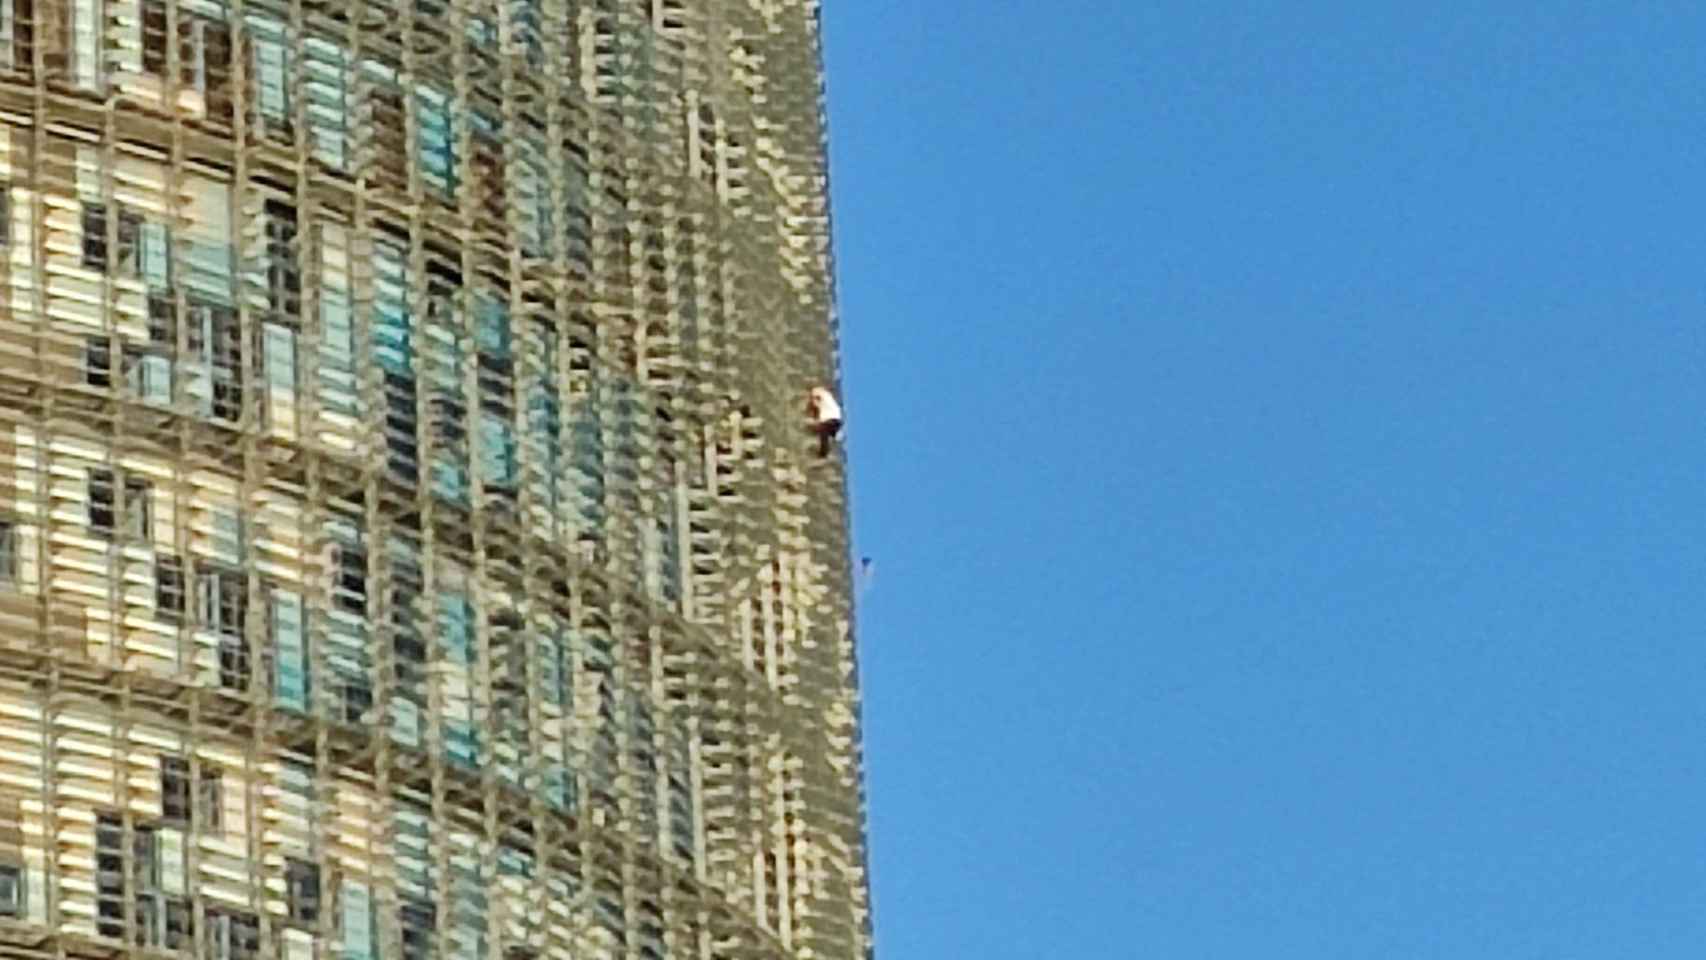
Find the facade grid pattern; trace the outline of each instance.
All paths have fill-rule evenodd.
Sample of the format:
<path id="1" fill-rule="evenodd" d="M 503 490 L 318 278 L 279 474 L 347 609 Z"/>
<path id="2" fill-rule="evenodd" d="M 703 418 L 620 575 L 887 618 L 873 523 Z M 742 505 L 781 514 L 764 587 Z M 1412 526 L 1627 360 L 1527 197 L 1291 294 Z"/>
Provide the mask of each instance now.
<path id="1" fill-rule="evenodd" d="M 802 0 L 0 0 L 0 957 L 56 958 L 185 953 L 209 960 L 857 960 L 871 955 L 844 472 L 839 455 L 820 460 L 802 414 L 807 388 L 836 381 L 817 1 Z"/>

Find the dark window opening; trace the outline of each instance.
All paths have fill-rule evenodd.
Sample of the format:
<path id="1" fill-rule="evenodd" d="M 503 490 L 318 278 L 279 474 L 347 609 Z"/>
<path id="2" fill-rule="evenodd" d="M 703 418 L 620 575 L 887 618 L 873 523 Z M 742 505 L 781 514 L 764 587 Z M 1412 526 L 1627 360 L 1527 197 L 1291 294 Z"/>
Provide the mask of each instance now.
<path id="1" fill-rule="evenodd" d="M 394 650 L 399 662 L 419 665 L 425 663 L 426 657 L 426 646 L 421 637 L 412 632 L 398 632 L 394 637 Z"/>
<path id="2" fill-rule="evenodd" d="M 229 122 L 231 115 L 231 40 L 229 23 L 193 16 L 189 10 L 180 6 L 177 27 L 178 75 L 176 82 L 204 95 L 209 119 Z M 169 59 L 174 40 L 168 31 L 166 7 L 162 0 L 146 0 L 142 10 L 142 61 L 144 70 L 165 82 L 172 79 L 169 73 Z"/>
<path id="3" fill-rule="evenodd" d="M 250 656 L 247 644 L 242 639 L 224 638 L 219 643 L 218 655 L 220 686 L 228 690 L 243 691 L 248 689 L 251 674 L 250 667 Z"/>
<path id="4" fill-rule="evenodd" d="M 342 688 L 343 722 L 355 724 L 365 722 L 366 713 L 372 708 L 373 698 L 371 685 L 367 681 L 353 679 L 344 681 Z"/>
<path id="5" fill-rule="evenodd" d="M 161 766 L 162 815 L 166 822 L 187 826 L 190 816 L 190 800 L 191 796 L 190 779 L 191 775 L 188 761 L 184 757 L 162 757 Z"/>
<path id="6" fill-rule="evenodd" d="M 148 329 L 150 342 L 164 346 L 175 345 L 177 337 L 177 306 L 174 296 L 157 294 L 149 296 L 148 305 Z"/>
<path id="7" fill-rule="evenodd" d="M 122 819 L 113 814 L 103 813 L 97 817 L 96 832 L 97 930 L 100 936 L 111 938 L 123 937 L 127 885 L 124 870 L 124 827 Z"/>
<path id="8" fill-rule="evenodd" d="M 112 385 L 112 345 L 109 337 L 92 337 L 86 341 L 84 358 L 85 382 L 91 386 L 106 388 Z"/>
<path id="9" fill-rule="evenodd" d="M 466 437 L 466 405 L 458 395 L 446 394 L 435 394 L 429 400 L 428 405 L 435 438 L 442 444 L 458 446 L 463 443 Z"/>
<path id="10" fill-rule="evenodd" d="M 217 657 L 220 687 L 243 692 L 248 689 L 251 677 L 250 651 L 243 635 L 247 601 L 247 587 L 246 574 L 234 569 L 204 565 L 198 571 L 196 587 L 197 616 L 204 629 L 220 635 Z"/>
<path id="11" fill-rule="evenodd" d="M 18 918 L 24 915 L 26 901 L 26 888 L 23 868 L 15 864 L 0 864 L 0 917 Z"/>
<path id="12" fill-rule="evenodd" d="M 107 265 L 107 219 L 105 204 L 85 202 L 82 207 L 81 222 L 82 244 L 82 266 L 88 269 L 104 271 Z"/>
<path id="13" fill-rule="evenodd" d="M 163 79 L 167 78 L 169 38 L 166 6 L 161 0 L 146 0 L 142 6 L 142 63 L 145 71 Z"/>
<path id="14" fill-rule="evenodd" d="M 299 923 L 312 924 L 318 921 L 320 910 L 320 868 L 316 865 L 292 858 L 287 861 L 286 872 L 289 918 Z"/>
<path id="15" fill-rule="evenodd" d="M 112 471 L 98 468 L 90 471 L 88 488 L 89 510 L 89 524 L 97 534 L 110 537 L 114 533 L 115 517 L 115 478 Z"/>
<path id="16" fill-rule="evenodd" d="M 164 947 L 169 950 L 182 950 L 192 945 L 195 937 L 193 918 L 193 912 L 187 899 L 167 896 L 164 900 Z"/>
<path id="17" fill-rule="evenodd" d="M 386 409 L 384 433 L 388 451 L 388 463 L 391 471 L 404 481 L 411 484 L 416 482 L 418 475 L 418 441 L 416 415 L 416 385 L 412 378 L 398 375 L 387 371 L 384 376 Z"/>
<path id="18" fill-rule="evenodd" d="M 296 247 L 298 231 L 296 207 L 277 200 L 269 199 L 264 206 L 266 235 L 268 304 L 273 316 L 294 322 L 300 313 L 300 273 L 298 268 Z"/>
<path id="19" fill-rule="evenodd" d="M 417 900 L 403 900 L 398 909 L 402 956 L 403 960 L 428 960 L 432 957 L 436 926 L 436 910 L 430 903 Z"/>
<path id="20" fill-rule="evenodd" d="M 259 952 L 259 920 L 253 915 L 221 909 L 209 909 L 207 913 L 208 945 L 207 960 L 255 960 Z"/>
<path id="21" fill-rule="evenodd" d="M 34 29 L 35 21 L 33 0 L 13 0 L 12 6 L 13 16 L 10 24 L 12 35 L 12 47 L 10 51 L 10 68 L 26 74 L 33 74 L 34 49 Z"/>
<path id="22" fill-rule="evenodd" d="M 227 307 L 193 302 L 190 306 L 188 317 L 189 351 L 209 364 L 211 372 L 211 392 L 209 412 L 218 419 L 234 423 L 240 419 L 243 403 L 242 337 L 239 319 L 235 311 Z"/>
<path id="23" fill-rule="evenodd" d="M 182 561 L 177 556 L 163 555 L 158 558 L 156 566 L 156 588 L 155 593 L 156 613 L 162 619 L 178 623 L 185 610 L 185 576 Z"/>
<path id="24" fill-rule="evenodd" d="M 406 107 L 401 89 L 391 85 L 375 85 L 368 96 L 371 109 L 371 128 L 376 134 L 378 149 L 372 164 L 371 179 L 380 183 L 402 185 L 407 183 L 409 154 L 403 133 L 408 129 Z"/>
<path id="25" fill-rule="evenodd" d="M 367 564 L 365 551 L 353 544 L 339 543 L 334 545 L 335 561 L 334 602 L 338 608 L 352 613 L 363 614 L 366 610 L 367 578 Z"/>
<path id="26" fill-rule="evenodd" d="M 19 583 L 21 563 L 19 536 L 17 524 L 10 520 L 0 520 L 0 583 L 15 585 Z"/>
<path id="27" fill-rule="evenodd" d="M 233 42 L 229 22 L 197 19 L 190 25 L 195 46 L 194 54 L 195 86 L 205 94 L 208 119 L 229 125 L 234 115 L 233 88 Z"/>

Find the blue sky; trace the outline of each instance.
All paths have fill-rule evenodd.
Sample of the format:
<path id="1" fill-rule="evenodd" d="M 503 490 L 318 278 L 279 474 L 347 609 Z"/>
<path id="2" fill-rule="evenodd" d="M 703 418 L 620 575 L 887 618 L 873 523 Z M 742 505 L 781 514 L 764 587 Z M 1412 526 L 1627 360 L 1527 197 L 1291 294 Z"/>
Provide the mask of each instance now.
<path id="1" fill-rule="evenodd" d="M 878 567 L 860 609 L 878 955 L 883 960 L 977 957 L 1545 960 L 1697 958 L 1706 942 L 1706 64 L 1706 8 L 1697 3 L 1111 3 L 1082 0 L 829 0 L 825 8 L 837 250 L 857 543 Z"/>

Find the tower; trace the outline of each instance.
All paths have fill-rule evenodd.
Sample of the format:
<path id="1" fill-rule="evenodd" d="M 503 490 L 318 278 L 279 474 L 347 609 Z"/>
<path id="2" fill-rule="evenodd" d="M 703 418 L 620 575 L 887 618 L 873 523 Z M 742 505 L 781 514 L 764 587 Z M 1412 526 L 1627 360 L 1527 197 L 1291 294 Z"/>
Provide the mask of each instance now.
<path id="1" fill-rule="evenodd" d="M 844 479 L 839 455 L 820 460 L 802 419 L 806 389 L 836 379 L 816 2 L 798 0 L 0 0 L 0 886 L 0 944 L 16 957 L 109 957 L 155 951 L 220 960 L 488 960 L 860 958 L 870 953 Z"/>

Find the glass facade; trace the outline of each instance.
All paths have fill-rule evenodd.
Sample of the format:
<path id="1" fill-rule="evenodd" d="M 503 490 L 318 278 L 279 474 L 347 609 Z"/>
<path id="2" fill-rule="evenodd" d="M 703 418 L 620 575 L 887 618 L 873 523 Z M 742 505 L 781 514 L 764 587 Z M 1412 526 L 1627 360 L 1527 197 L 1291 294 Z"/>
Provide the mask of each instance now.
<path id="1" fill-rule="evenodd" d="M 151 950 L 220 960 L 865 957 L 870 951 L 843 467 L 819 457 L 801 416 L 806 389 L 835 379 L 816 8 L 811 0 L 427 0 L 345 3 L 310 0 L 6 0 L 0 17 L 0 935 L 44 957 Z"/>

